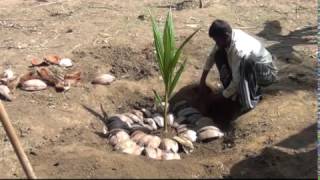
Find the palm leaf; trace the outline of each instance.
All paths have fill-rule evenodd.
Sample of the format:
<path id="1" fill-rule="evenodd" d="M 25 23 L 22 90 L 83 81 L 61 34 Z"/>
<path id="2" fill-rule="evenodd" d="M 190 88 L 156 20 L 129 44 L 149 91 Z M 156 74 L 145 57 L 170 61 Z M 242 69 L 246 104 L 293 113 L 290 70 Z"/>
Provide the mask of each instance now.
<path id="1" fill-rule="evenodd" d="M 151 17 L 154 40 L 154 44 L 156 49 L 156 59 L 159 66 L 160 71 L 163 77 L 164 73 L 164 49 L 162 41 L 162 36 L 159 30 L 157 23 L 156 23 L 154 18 L 151 14 L 150 9 L 149 12 Z"/>
<path id="2" fill-rule="evenodd" d="M 175 75 L 171 83 L 170 84 L 169 93 L 168 91 L 168 95 L 170 98 L 173 91 L 177 84 L 178 80 L 179 80 L 182 73 L 185 67 L 187 59 L 186 58 L 182 64 L 181 64 L 179 68 L 175 74 Z"/>
<path id="3" fill-rule="evenodd" d="M 157 91 L 153 89 L 152 91 L 153 91 L 155 97 L 156 103 L 157 103 L 160 108 L 162 104 L 162 102 L 163 102 L 161 97 L 160 96 L 157 92 Z"/>
<path id="4" fill-rule="evenodd" d="M 175 53 L 175 55 L 171 62 L 170 67 L 174 69 L 170 70 L 173 71 L 177 64 L 181 54 L 183 48 L 188 42 L 200 29 L 200 28 L 194 32 L 183 42 Z M 174 78 L 172 80 L 170 76 L 170 81 L 169 96 L 171 96 L 171 94 L 173 91 L 184 69 L 186 63 L 186 59 L 182 64 L 178 70 L 175 74 Z"/>
<path id="5" fill-rule="evenodd" d="M 165 26 L 163 34 L 164 55 L 165 63 L 164 61 L 165 71 L 165 75 L 167 76 L 168 84 L 171 80 L 172 72 L 172 67 L 170 67 L 171 62 L 173 57 L 174 57 L 175 51 L 175 37 L 173 29 L 173 23 L 172 14 L 171 10 L 170 10 L 167 15 Z"/>
<path id="6" fill-rule="evenodd" d="M 156 47 L 156 60 L 159 66 L 160 71 L 162 76 L 165 88 L 165 93 L 164 98 L 165 104 L 164 111 L 164 120 L 165 126 L 164 130 L 167 131 L 167 124 L 168 102 L 172 93 L 178 82 L 184 69 L 186 64 L 186 60 L 180 65 L 177 71 L 176 70 L 177 65 L 183 48 L 189 41 L 199 30 L 199 29 L 193 33 L 182 43 L 178 49 L 176 49 L 175 44 L 175 37 L 174 33 L 172 13 L 170 8 L 170 11 L 168 12 L 163 33 L 162 35 L 160 32 L 158 26 L 155 20 L 151 14 L 150 9 L 149 12 L 151 17 L 155 49 Z M 156 101 L 161 105 L 163 99 L 162 99 L 155 90 L 153 90 L 155 97 Z"/>
<path id="7" fill-rule="evenodd" d="M 190 35 L 189 36 L 187 39 L 186 38 L 184 42 L 183 42 L 175 53 L 175 55 L 172 61 L 170 62 L 173 63 L 169 66 L 174 67 L 175 67 L 178 62 L 179 59 L 183 48 L 191 39 L 200 29 L 200 28 L 198 29 Z"/>

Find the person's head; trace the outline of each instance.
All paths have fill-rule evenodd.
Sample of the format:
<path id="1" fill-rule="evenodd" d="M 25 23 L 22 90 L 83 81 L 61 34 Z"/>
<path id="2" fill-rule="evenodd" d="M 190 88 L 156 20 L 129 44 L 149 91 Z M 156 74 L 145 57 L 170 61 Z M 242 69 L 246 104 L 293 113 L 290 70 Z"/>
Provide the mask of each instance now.
<path id="1" fill-rule="evenodd" d="M 209 32 L 209 37 L 210 37 L 215 41 L 218 46 L 224 48 L 229 46 L 231 42 L 232 30 L 231 26 L 225 21 L 223 20 L 218 19 L 214 21 L 210 27 Z"/>

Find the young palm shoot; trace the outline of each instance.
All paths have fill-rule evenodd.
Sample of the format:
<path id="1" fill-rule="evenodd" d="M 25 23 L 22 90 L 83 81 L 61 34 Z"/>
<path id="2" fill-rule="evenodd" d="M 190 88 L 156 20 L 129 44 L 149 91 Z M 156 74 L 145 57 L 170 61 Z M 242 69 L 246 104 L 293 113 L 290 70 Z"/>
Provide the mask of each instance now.
<path id="1" fill-rule="evenodd" d="M 194 32 L 182 43 L 178 49 L 176 48 L 172 14 L 171 9 L 167 15 L 167 16 L 163 33 L 161 33 L 157 24 L 154 18 L 151 14 L 151 12 L 149 12 L 151 16 L 153 33 L 154 37 L 154 43 L 156 51 L 156 61 L 159 67 L 160 72 L 163 80 L 165 89 L 164 94 L 164 103 L 165 103 L 163 112 L 164 120 L 164 132 L 166 133 L 168 129 L 167 115 L 168 113 L 168 103 L 170 99 L 174 89 L 175 88 L 184 69 L 186 64 L 186 59 L 181 63 L 179 63 L 179 59 L 183 48 L 188 42 L 200 29 L 198 29 Z"/>

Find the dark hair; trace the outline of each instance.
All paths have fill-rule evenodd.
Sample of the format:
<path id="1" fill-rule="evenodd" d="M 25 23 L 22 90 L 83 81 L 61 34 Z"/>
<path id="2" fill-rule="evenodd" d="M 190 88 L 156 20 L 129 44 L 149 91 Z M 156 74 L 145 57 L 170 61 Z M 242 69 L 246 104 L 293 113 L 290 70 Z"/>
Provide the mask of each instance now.
<path id="1" fill-rule="evenodd" d="M 231 26 L 225 21 L 223 20 L 218 19 L 214 21 L 213 21 L 212 25 L 210 27 L 209 31 L 209 35 L 211 38 L 220 36 L 225 37 L 229 34 L 231 34 L 232 30 Z"/>

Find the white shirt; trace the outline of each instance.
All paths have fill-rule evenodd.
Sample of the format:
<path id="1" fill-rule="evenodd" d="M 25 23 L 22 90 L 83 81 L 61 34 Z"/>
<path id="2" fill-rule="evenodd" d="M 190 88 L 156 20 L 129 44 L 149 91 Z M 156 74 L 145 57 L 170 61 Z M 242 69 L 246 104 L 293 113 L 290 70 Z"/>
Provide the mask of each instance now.
<path id="1" fill-rule="evenodd" d="M 228 63 L 232 72 L 232 80 L 229 85 L 226 89 L 224 89 L 222 93 L 224 97 L 228 98 L 236 94 L 239 85 L 240 77 L 240 63 L 242 58 L 248 59 L 252 59 L 258 63 L 267 63 L 272 62 L 272 56 L 258 40 L 246 33 L 239 29 L 232 29 L 232 36 L 231 43 L 229 47 L 225 49 L 227 54 Z M 218 48 L 217 46 L 214 46 L 208 58 L 204 67 L 204 70 L 210 70 L 215 62 L 214 56 Z"/>

